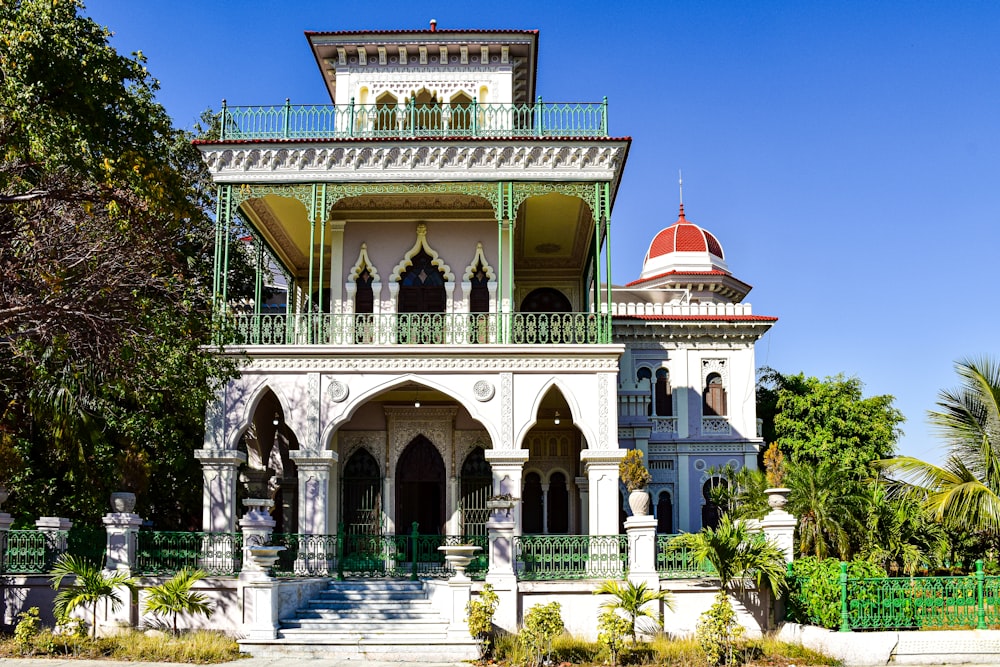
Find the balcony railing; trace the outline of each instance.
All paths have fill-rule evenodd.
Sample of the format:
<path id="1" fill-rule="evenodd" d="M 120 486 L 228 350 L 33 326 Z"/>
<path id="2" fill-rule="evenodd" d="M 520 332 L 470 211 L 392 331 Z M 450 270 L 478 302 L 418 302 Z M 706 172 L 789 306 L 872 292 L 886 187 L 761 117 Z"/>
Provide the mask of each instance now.
<path id="1" fill-rule="evenodd" d="M 232 313 L 226 343 L 241 345 L 446 345 L 501 344 L 551 345 L 610 343 L 606 317 L 595 313 L 515 313 L 511 314 L 475 313 L 344 314 L 259 314 Z"/>
<path id="2" fill-rule="evenodd" d="M 545 103 L 539 98 L 537 102 L 526 104 L 480 104 L 474 101 L 463 105 L 418 105 L 408 101 L 405 105 L 385 104 L 307 105 L 255 106 L 223 106 L 220 116 L 220 141 L 262 139 L 268 140 L 299 139 L 395 138 L 434 137 L 519 138 L 534 137 L 608 137 L 607 100 L 597 103 Z"/>

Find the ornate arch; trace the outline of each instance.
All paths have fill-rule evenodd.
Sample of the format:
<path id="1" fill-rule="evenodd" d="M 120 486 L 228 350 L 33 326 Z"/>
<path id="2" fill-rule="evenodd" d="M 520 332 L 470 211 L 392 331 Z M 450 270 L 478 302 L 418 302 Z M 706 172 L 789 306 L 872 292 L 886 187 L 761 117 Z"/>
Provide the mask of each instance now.
<path id="1" fill-rule="evenodd" d="M 493 269 L 486 260 L 483 250 L 483 244 L 478 241 L 475 254 L 470 264 L 466 268 L 462 279 L 465 283 L 471 281 L 477 271 L 477 267 L 481 265 L 489 281 L 497 281 L 496 275 Z"/>
<path id="2" fill-rule="evenodd" d="M 239 442 L 248 428 L 257 409 L 264 395 L 268 391 L 275 395 L 283 414 L 285 425 L 291 430 L 293 435 L 298 439 L 294 429 L 289 425 L 288 417 L 291 413 L 290 402 L 279 387 L 274 386 L 269 383 L 269 378 L 261 378 L 248 393 L 250 400 L 246 401 L 238 423 L 226 443 L 227 449 L 234 450 L 238 448 Z"/>
<path id="3" fill-rule="evenodd" d="M 437 251 L 432 248 L 427 242 L 427 230 L 426 223 L 421 222 L 417 226 L 416 232 L 417 238 L 412 248 L 405 254 L 403 259 L 394 269 L 389 281 L 396 283 L 400 282 L 402 275 L 412 264 L 412 258 L 422 250 L 432 258 L 431 264 L 440 270 L 446 282 L 454 283 L 454 275 L 448 265 L 444 264 Z"/>
<path id="4" fill-rule="evenodd" d="M 367 267 L 371 274 L 373 283 L 377 283 L 381 280 L 376 267 L 371 261 L 367 252 L 367 244 L 362 242 L 358 258 L 348 275 L 349 282 L 356 282 L 358 277 L 363 270 Z"/>

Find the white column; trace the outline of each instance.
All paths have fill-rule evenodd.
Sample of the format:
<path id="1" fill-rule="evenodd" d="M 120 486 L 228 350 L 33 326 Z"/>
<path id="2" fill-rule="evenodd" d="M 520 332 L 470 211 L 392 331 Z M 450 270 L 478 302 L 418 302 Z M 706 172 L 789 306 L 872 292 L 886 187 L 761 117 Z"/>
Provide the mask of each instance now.
<path id="1" fill-rule="evenodd" d="M 201 461 L 203 472 L 203 512 L 202 529 L 207 532 L 235 532 L 236 520 L 235 507 L 237 472 L 239 465 L 247 460 L 247 454 L 233 450 L 219 450 L 197 449 L 194 456 Z"/>
<path id="2" fill-rule="evenodd" d="M 579 534 L 589 534 L 589 481 L 587 477 L 580 476 L 575 478 L 576 485 L 579 491 L 580 504 Z"/>
<path id="3" fill-rule="evenodd" d="M 675 532 L 691 532 L 691 511 L 697 501 L 692 497 L 690 487 L 690 465 L 689 454 L 685 452 L 678 452 L 677 462 L 677 493 L 674 499 L 678 515 L 678 522 Z"/>
<path id="4" fill-rule="evenodd" d="M 329 495 L 336 492 L 336 476 L 330 473 L 338 461 L 337 453 L 327 450 L 316 452 L 307 452 L 299 450 L 291 450 L 289 455 L 296 465 L 298 473 L 298 532 L 304 534 L 325 535 L 335 532 L 336 517 L 330 517 L 328 513 L 330 505 Z"/>
<path id="5" fill-rule="evenodd" d="M 137 535 L 143 519 L 138 515 L 133 513 L 118 512 L 106 514 L 102 520 L 106 530 L 106 552 L 105 569 L 130 571 L 135 565 L 136 545 Z"/>
<path id="6" fill-rule="evenodd" d="M 619 533 L 619 479 L 618 466 L 626 451 L 625 449 L 612 449 L 608 450 L 585 450 L 580 453 L 589 482 L 589 535 L 615 535 Z"/>
<path id="7" fill-rule="evenodd" d="M 447 523 L 447 533 L 450 535 L 461 535 L 462 531 L 460 510 L 459 509 L 459 493 L 458 478 L 454 476 L 448 477 L 448 487 L 446 493 L 446 506 L 449 511 L 449 517 Z"/>
<path id="8" fill-rule="evenodd" d="M 46 536 L 46 548 L 60 554 L 67 550 L 67 533 L 72 527 L 73 523 L 69 519 L 58 517 L 40 517 L 35 521 L 36 528 Z"/>
<path id="9" fill-rule="evenodd" d="M 654 590 L 659 590 L 659 577 L 656 567 L 656 517 L 649 516 L 631 516 L 626 519 L 625 524 L 629 547 L 629 568 L 628 579 L 635 584 L 645 583 Z"/>
<path id="10" fill-rule="evenodd" d="M 549 483 L 541 483 L 542 499 L 542 517 L 543 527 L 542 534 L 549 534 L 548 519 L 548 492 L 550 485 Z"/>
<path id="11" fill-rule="evenodd" d="M 330 278 L 329 283 L 331 312 L 336 313 L 344 312 L 343 302 L 344 298 L 343 286 L 345 278 L 343 263 L 344 250 L 343 249 L 344 233 L 346 221 L 328 221 L 330 228 Z"/>
<path id="12" fill-rule="evenodd" d="M 498 605 L 494 618 L 494 624 L 505 631 L 516 632 L 518 628 L 518 606 L 517 602 L 518 592 L 517 580 L 515 572 L 516 558 L 514 551 L 514 538 L 517 533 L 517 526 L 514 520 L 507 518 L 504 512 L 496 511 L 487 522 L 487 528 L 489 539 L 489 568 L 485 578 L 486 583 L 490 584 L 499 597 Z"/>

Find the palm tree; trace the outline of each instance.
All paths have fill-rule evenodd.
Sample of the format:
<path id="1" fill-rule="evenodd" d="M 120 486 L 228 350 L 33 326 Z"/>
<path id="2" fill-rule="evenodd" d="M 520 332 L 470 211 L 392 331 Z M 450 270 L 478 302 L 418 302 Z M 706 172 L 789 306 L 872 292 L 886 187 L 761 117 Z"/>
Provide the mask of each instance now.
<path id="1" fill-rule="evenodd" d="M 52 585 L 53 589 L 60 589 L 63 579 L 68 576 L 76 577 L 74 584 L 62 589 L 55 597 L 54 610 L 57 618 L 66 618 L 77 607 L 90 605 L 92 614 L 92 638 L 96 638 L 96 619 L 98 603 L 103 600 L 110 600 L 113 611 L 118 611 L 123 603 L 119 590 L 122 586 L 127 589 L 134 595 L 136 591 L 135 581 L 125 572 L 106 573 L 89 561 L 71 555 L 63 554 L 55 564 L 51 573 Z"/>
<path id="2" fill-rule="evenodd" d="M 798 518 L 799 551 L 804 555 L 810 553 L 819 558 L 826 558 L 833 550 L 843 559 L 849 559 L 852 549 L 852 537 L 863 533 L 862 517 L 868 503 L 859 483 L 847 471 L 832 464 L 795 463 L 787 465 L 786 483 L 790 490 L 788 511 Z"/>
<path id="3" fill-rule="evenodd" d="M 159 585 L 150 588 L 147 592 L 148 596 L 145 605 L 146 610 L 156 615 L 165 614 L 172 614 L 172 628 L 173 634 L 177 635 L 177 618 L 180 613 L 201 614 L 209 618 L 213 612 L 204 593 L 191 590 L 194 584 L 208 575 L 201 569 L 183 568 L 171 579 Z"/>
<path id="4" fill-rule="evenodd" d="M 629 626 L 629 631 L 634 645 L 637 641 L 637 622 L 642 618 L 650 618 L 658 627 L 662 624 L 659 614 L 649 608 L 649 604 L 658 601 L 662 601 L 667 609 L 673 610 L 673 601 L 670 592 L 650 589 L 644 581 L 638 584 L 629 581 L 621 582 L 614 580 L 605 580 L 594 594 L 609 594 L 614 598 L 603 603 L 602 607 L 613 613 L 621 610 Z"/>
<path id="5" fill-rule="evenodd" d="M 751 535 L 745 522 L 732 520 L 728 515 L 723 515 L 717 528 L 705 527 L 701 532 L 685 536 L 684 540 L 696 560 L 706 560 L 713 566 L 720 581 L 720 588 L 725 591 L 734 582 L 739 589 L 745 589 L 748 580 L 753 580 L 758 589 L 766 589 L 776 594 L 784 587 L 786 568 L 784 554 L 780 548 L 760 535 Z"/>
<path id="6" fill-rule="evenodd" d="M 936 410 L 929 411 L 929 420 L 945 443 L 949 454 L 943 465 L 930 464 L 913 457 L 898 457 L 881 463 L 884 469 L 899 476 L 901 484 L 908 484 L 924 496 L 924 503 L 934 519 L 951 528 L 959 527 L 1000 537 L 1000 362 L 985 357 L 978 359 L 967 359 L 956 363 L 956 371 L 963 382 L 958 389 L 940 391 Z"/>

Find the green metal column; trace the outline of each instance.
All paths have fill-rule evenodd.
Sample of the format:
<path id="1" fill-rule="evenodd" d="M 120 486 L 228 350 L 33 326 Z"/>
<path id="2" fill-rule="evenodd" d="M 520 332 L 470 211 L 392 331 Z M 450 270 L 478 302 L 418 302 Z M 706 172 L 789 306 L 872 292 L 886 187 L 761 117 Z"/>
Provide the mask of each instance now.
<path id="1" fill-rule="evenodd" d="M 512 339 L 511 332 L 513 328 L 514 314 L 517 310 L 514 303 L 514 241 L 516 212 L 513 205 L 514 183 L 510 181 L 509 186 L 507 202 L 508 256 L 507 260 L 508 272 L 507 280 L 508 288 L 508 299 L 510 315 L 510 323 L 504 343 L 510 343 Z"/>
<path id="2" fill-rule="evenodd" d="M 321 184 L 318 198 L 320 227 L 319 269 L 318 274 L 318 301 L 320 312 L 318 329 L 320 337 L 320 341 L 324 340 L 323 331 L 322 329 L 324 320 L 322 313 L 324 288 L 325 236 L 326 228 L 327 224 L 325 210 L 325 184 Z M 314 201 L 318 199 L 314 195 Z"/>
<path id="3" fill-rule="evenodd" d="M 593 307 L 598 316 L 598 322 L 600 322 L 600 308 L 601 300 L 600 277 L 601 220 L 603 208 L 601 204 L 600 189 L 600 183 L 595 184 L 594 199 L 592 206 L 592 215 L 594 223 L 594 236 L 591 250 L 592 254 L 593 274 L 590 287 L 593 291 Z"/>
<path id="4" fill-rule="evenodd" d="M 223 219 L 226 194 L 231 186 L 217 186 L 217 187 L 217 196 L 215 230 L 215 239 L 213 263 L 212 306 L 213 317 L 219 316 L 219 302 L 221 286 L 222 238 Z"/>
<path id="5" fill-rule="evenodd" d="M 841 622 L 839 632 L 850 632 L 851 630 L 849 622 L 848 607 L 848 564 L 841 561 L 839 579 L 841 608 L 840 612 Z"/>
<path id="6" fill-rule="evenodd" d="M 223 211 L 223 251 L 221 271 L 221 280 L 222 284 L 221 301 L 220 307 L 224 311 L 228 308 L 228 276 L 229 272 L 228 268 L 229 250 L 232 235 L 231 230 L 232 223 L 231 186 L 226 186 L 227 190 L 225 203 Z"/>
<path id="7" fill-rule="evenodd" d="M 306 324 L 308 332 L 308 342 L 314 343 L 312 332 L 312 319 L 313 305 L 311 296 L 314 284 L 315 244 L 316 218 L 315 220 L 316 198 L 317 193 L 315 183 L 311 187 L 311 204 L 309 212 L 310 233 L 309 240 L 309 252 L 308 273 L 306 291 Z"/>
<path id="8" fill-rule="evenodd" d="M 985 620 L 984 576 L 983 561 L 980 559 L 975 562 L 976 567 L 977 601 L 977 629 L 985 630 L 987 627 Z"/>
<path id="9" fill-rule="evenodd" d="M 495 212 L 498 224 L 497 231 L 497 277 L 498 281 L 496 310 L 497 324 L 497 342 L 507 342 L 505 315 L 503 309 L 504 263 L 503 258 L 503 234 L 505 203 L 503 182 L 497 182 L 497 188 L 498 192 L 497 205 Z"/>
<path id="10" fill-rule="evenodd" d="M 605 232 L 606 276 L 607 309 L 606 328 L 606 335 L 605 342 L 610 343 L 612 339 L 612 329 L 611 320 L 612 298 L 611 260 L 610 245 L 611 238 L 610 229 L 611 228 L 610 221 L 611 209 L 610 198 L 610 183 L 603 183 L 603 193 Z"/>

